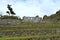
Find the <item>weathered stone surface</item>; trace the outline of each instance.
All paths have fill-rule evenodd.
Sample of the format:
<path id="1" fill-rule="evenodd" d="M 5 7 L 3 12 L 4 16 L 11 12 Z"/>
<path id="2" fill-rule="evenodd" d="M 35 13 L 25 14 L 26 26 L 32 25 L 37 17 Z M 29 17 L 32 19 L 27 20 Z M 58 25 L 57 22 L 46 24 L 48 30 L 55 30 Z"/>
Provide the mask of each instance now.
<path id="1" fill-rule="evenodd" d="M 24 17 L 22 21 L 23 22 L 31 22 L 36 23 L 41 21 L 43 19 L 39 17 Z"/>
<path id="2" fill-rule="evenodd" d="M 14 19 L 0 19 L 0 25 L 15 25 L 21 22 L 20 20 Z"/>

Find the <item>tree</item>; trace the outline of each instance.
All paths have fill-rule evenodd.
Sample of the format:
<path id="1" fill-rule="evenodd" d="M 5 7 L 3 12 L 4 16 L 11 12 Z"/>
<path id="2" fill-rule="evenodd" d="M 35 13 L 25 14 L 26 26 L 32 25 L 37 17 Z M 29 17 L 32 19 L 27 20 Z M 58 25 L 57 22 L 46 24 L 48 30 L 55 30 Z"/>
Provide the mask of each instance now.
<path id="1" fill-rule="evenodd" d="M 12 8 L 11 9 L 11 5 L 8 4 L 7 7 L 9 11 L 5 12 L 8 13 L 10 16 L 10 14 L 15 15 L 15 14 Z"/>
<path id="2" fill-rule="evenodd" d="M 56 13 L 56 14 L 60 14 L 60 10 L 59 9 Z"/>
<path id="3" fill-rule="evenodd" d="M 15 15 L 14 11 L 10 11 L 12 15 Z"/>
<path id="4" fill-rule="evenodd" d="M 10 15 L 9 11 L 7 11 L 5 12 L 9 14 L 10 17 Z"/>
<path id="5" fill-rule="evenodd" d="M 35 17 L 40 17 L 38 15 Z"/>
<path id="6" fill-rule="evenodd" d="M 47 20 L 47 15 L 44 15 L 43 20 Z"/>

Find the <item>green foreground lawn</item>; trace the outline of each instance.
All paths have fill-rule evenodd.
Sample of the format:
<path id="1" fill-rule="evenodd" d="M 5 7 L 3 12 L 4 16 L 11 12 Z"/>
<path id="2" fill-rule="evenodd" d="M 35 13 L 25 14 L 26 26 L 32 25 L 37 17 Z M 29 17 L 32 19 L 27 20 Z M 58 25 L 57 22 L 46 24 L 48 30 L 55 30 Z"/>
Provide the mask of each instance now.
<path id="1" fill-rule="evenodd" d="M 34 38 L 47 38 L 56 37 L 60 37 L 60 34 L 48 34 L 50 35 L 46 35 L 34 36 L 24 36 L 12 37 L 6 37 L 0 38 L 0 40 L 16 40 L 19 39 L 17 40 L 22 39 Z"/>

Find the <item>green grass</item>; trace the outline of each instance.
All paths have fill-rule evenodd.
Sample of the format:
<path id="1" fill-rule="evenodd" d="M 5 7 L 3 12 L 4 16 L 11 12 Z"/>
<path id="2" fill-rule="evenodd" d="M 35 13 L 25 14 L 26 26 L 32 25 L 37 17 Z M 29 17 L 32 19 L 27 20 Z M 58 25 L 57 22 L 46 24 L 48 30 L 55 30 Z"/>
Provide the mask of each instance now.
<path id="1" fill-rule="evenodd" d="M 60 37 L 60 34 L 50 34 L 48 35 L 44 35 L 36 36 L 38 35 L 34 36 L 24 36 L 12 37 L 6 37 L 0 38 L 0 40 L 12 40 L 23 39 L 34 38 L 45 38 L 56 37 Z"/>
<path id="2" fill-rule="evenodd" d="M 35 30 L 60 30 L 60 28 L 30 28 L 26 29 L 20 29 L 12 30 L 14 29 L 9 30 L 11 29 L 5 30 L 7 29 L 3 30 L 0 30 L 0 32 L 15 32 L 19 31 L 17 32 L 24 31 Z"/>
<path id="3" fill-rule="evenodd" d="M 46 23 L 43 22 L 39 23 L 21 23 L 15 26 L 0 26 L 0 28 L 2 28 L 0 31 L 1 32 L 11 32 L 24 30 L 60 30 L 60 22 L 52 22 Z"/>
<path id="4" fill-rule="evenodd" d="M 10 27 L 8 28 L 13 27 L 35 27 L 33 28 L 38 27 L 36 28 L 41 27 L 56 27 L 54 28 L 59 27 L 60 27 L 60 22 L 47 22 L 49 23 L 43 22 L 39 22 L 41 23 L 21 23 L 17 25 L 13 26 L 0 26 L 1 27 L 5 27 L 3 28 Z"/>
<path id="5" fill-rule="evenodd" d="M 44 23 L 46 22 L 43 22 L 39 23 L 21 23 L 17 25 L 13 26 L 0 26 L 0 28 L 3 28 L 1 29 L 0 30 L 0 32 L 15 32 L 26 31 L 35 30 L 33 31 L 38 30 L 60 30 L 60 22 L 52 22 Z M 22 39 L 22 40 L 30 38 L 43 38 L 56 37 L 60 37 L 60 34 L 49 34 L 45 35 L 39 35 L 41 36 L 36 35 L 32 36 L 34 35 L 30 36 L 22 36 L 10 37 L 4 37 L 0 38 L 0 40 L 17 40 Z M 13 29 L 11 29 L 12 27 Z M 15 28 L 16 29 L 14 29 L 14 28 Z"/>

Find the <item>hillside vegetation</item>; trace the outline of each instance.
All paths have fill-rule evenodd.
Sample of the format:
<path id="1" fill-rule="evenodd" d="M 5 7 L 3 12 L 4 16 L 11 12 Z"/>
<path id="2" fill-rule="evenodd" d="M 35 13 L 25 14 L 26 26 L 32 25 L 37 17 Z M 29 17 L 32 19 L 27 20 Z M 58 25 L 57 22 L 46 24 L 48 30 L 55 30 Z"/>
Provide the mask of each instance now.
<path id="1" fill-rule="evenodd" d="M 44 40 L 47 39 L 45 40 L 50 39 L 55 40 L 56 39 L 60 40 L 59 37 L 60 39 L 60 22 L 51 22 L 47 23 L 45 22 L 42 22 L 38 23 L 21 23 L 17 25 L 13 26 L 0 26 L 0 39 L 3 40 Z"/>
<path id="2" fill-rule="evenodd" d="M 51 20 L 60 21 L 60 10 L 56 12 L 56 13 L 49 16 L 46 15 L 42 18 L 45 20 L 49 20 L 53 21 Z"/>

